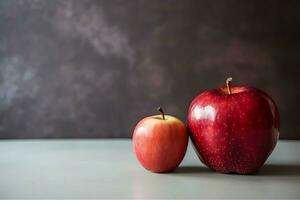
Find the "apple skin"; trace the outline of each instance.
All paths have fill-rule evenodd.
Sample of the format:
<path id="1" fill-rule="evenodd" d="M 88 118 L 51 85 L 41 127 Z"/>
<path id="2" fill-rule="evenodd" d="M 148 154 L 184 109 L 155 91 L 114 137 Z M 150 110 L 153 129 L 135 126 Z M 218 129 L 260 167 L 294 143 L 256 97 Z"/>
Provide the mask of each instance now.
<path id="1" fill-rule="evenodd" d="M 228 93 L 225 87 L 203 92 L 194 99 L 190 105 L 188 113 L 188 128 L 191 139 L 201 161 L 213 170 L 223 173 L 230 173 L 247 174 L 256 172 L 264 163 L 275 147 L 279 136 L 279 113 L 276 105 L 272 98 L 263 91 L 253 87 L 247 86 L 233 86 L 231 95 Z"/>
<path id="2" fill-rule="evenodd" d="M 176 118 L 167 114 L 164 121 L 160 115 L 157 115 L 144 118 L 139 122 L 135 128 L 133 135 L 133 148 L 137 158 L 144 168 L 153 172 L 160 173 L 169 172 L 177 168 L 183 159 L 187 148 L 188 142 L 188 138 L 187 129 L 183 122 Z"/>

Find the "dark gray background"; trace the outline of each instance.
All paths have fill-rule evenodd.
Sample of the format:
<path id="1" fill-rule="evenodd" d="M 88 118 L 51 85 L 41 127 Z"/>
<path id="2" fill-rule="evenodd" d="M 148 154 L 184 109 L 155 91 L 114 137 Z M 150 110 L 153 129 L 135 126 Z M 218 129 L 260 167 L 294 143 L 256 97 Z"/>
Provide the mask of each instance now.
<path id="1" fill-rule="evenodd" d="M 235 84 L 249 84 L 261 88 L 271 95 L 278 104 L 281 115 L 281 138 L 300 139 L 300 125 L 299 121 L 300 105 L 299 79 L 300 55 L 300 7 L 297 1 L 287 1 L 177 0 L 101 0 L 0 0 L 0 138 L 98 137 L 130 137 L 136 122 L 144 116 L 155 114 L 157 105 L 163 106 L 168 113 L 185 120 L 188 106 L 193 97 L 203 90 L 221 86 L 227 76 L 233 76 Z"/>

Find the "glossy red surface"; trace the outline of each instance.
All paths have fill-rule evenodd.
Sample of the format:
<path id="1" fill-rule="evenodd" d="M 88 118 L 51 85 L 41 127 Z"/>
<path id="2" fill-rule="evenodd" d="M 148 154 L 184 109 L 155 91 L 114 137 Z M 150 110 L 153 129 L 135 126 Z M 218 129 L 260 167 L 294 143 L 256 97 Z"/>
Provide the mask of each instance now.
<path id="1" fill-rule="evenodd" d="M 133 148 L 137 158 L 143 167 L 153 172 L 168 172 L 174 170 L 181 162 L 184 157 L 187 148 L 188 140 L 188 136 L 187 132 L 186 127 L 181 121 L 174 117 L 166 115 L 166 120 L 162 120 L 160 116 L 155 116 L 147 117 L 140 121 L 135 128 L 133 135 Z"/>
<path id="2" fill-rule="evenodd" d="M 224 173 L 251 173 L 257 171 L 264 163 L 275 147 L 279 134 L 279 115 L 278 110 L 273 100 L 265 93 L 257 88 L 246 86 L 237 86 L 232 88 L 232 94 L 228 94 L 226 88 L 221 88 L 204 92 L 195 98 L 190 105 L 188 115 L 188 126 L 191 138 L 201 160 L 204 164 L 217 171 Z"/>

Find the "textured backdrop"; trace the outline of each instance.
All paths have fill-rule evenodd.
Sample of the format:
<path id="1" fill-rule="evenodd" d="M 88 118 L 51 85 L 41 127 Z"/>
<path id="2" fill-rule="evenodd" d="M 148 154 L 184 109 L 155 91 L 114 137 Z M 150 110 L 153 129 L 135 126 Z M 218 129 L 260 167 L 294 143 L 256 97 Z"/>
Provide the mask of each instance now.
<path id="1" fill-rule="evenodd" d="M 268 92 L 278 104 L 281 115 L 281 138 L 300 138 L 300 123 L 299 119 L 300 107 L 300 72 L 300 7 L 296 1 L 242 1 L 222 0 L 218 1 L 204 0 L 129 0 L 0 0 L 0 138 L 105 137 L 130 137 L 135 123 L 143 116 L 156 113 L 156 107 L 161 104 L 168 113 L 185 120 L 188 106 L 193 97 L 199 92 L 222 85 L 227 76 L 233 76 L 235 84 L 248 84 L 259 87 Z"/>

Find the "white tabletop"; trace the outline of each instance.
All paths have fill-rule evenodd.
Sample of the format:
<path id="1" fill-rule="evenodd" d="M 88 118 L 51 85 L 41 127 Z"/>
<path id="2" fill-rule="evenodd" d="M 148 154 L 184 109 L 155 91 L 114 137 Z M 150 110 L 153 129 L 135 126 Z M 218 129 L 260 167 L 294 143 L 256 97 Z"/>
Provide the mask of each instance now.
<path id="1" fill-rule="evenodd" d="M 60 199 L 114 198 L 151 199 L 168 199 L 208 198 L 300 198 L 300 142 L 290 141 L 280 141 L 265 165 L 257 175 L 227 175 L 214 172 L 202 165 L 190 145 L 183 163 L 175 172 L 167 174 L 154 174 L 143 169 L 136 160 L 132 151 L 131 140 L 118 140 L 98 139 L 88 140 L 77 139 L 73 140 L 0 140 L 0 198 L 5 199 L 11 198 Z"/>

